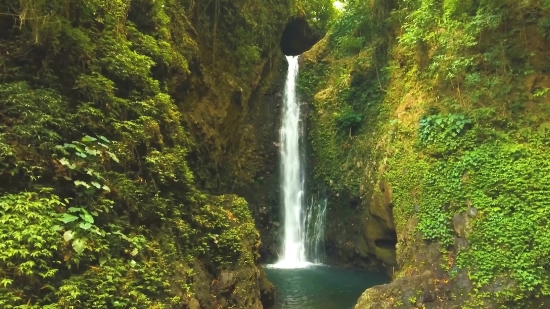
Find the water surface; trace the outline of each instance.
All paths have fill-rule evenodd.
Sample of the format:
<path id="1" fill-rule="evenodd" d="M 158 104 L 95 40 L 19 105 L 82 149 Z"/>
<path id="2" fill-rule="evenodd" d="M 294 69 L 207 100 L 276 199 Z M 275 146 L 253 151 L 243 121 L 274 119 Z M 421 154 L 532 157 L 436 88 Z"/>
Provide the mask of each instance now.
<path id="1" fill-rule="evenodd" d="M 377 285 L 389 282 L 389 277 L 383 274 L 354 270 L 349 270 L 324 266 L 312 266 L 305 268 L 286 269 L 282 268 L 270 268 L 268 265 L 265 270 L 270 281 L 274 284 L 277 291 L 276 305 L 271 309 L 348 309 L 353 307 L 361 294 L 368 288 Z"/>

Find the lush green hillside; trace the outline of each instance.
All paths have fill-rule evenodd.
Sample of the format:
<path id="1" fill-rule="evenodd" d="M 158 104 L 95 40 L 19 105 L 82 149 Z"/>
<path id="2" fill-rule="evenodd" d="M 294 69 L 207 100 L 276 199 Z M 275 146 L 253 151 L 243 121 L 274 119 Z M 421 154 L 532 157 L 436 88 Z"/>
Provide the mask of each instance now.
<path id="1" fill-rule="evenodd" d="M 0 308 L 198 308 L 262 308 L 261 300 L 268 303 L 272 288 L 257 265 L 259 237 L 247 203 L 243 198 L 230 194 L 228 183 L 250 183 L 261 168 L 261 128 L 254 128 L 260 109 L 253 106 L 282 57 L 278 49 L 279 37 L 294 7 L 289 1 L 253 1 L 136 0 L 118 1 L 43 0 L 9 1 L 0 3 L 0 266 Z"/>
<path id="2" fill-rule="evenodd" d="M 328 36 L 304 56 L 299 82 L 302 93 L 312 105 L 310 134 L 316 177 L 331 185 L 333 202 L 329 215 L 329 239 L 336 247 L 342 238 L 356 242 L 352 247 L 340 247 L 361 259 L 380 260 L 395 267 L 395 283 L 366 291 L 356 308 L 408 308 L 412 306 L 430 308 L 547 308 L 543 302 L 550 293 L 550 233 L 547 228 L 550 215 L 550 91 L 550 2 L 533 0 L 519 1 L 434 1 L 348 1 L 346 8 Z M 338 218 L 347 217 L 355 228 L 338 228 Z"/>

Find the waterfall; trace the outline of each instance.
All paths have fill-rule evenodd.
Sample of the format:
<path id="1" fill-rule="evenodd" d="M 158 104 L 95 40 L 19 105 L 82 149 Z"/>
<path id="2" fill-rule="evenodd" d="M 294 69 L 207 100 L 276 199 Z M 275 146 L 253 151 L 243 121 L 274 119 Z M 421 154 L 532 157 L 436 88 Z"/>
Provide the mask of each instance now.
<path id="1" fill-rule="evenodd" d="M 305 182 L 304 169 L 301 160 L 300 142 L 302 136 L 300 128 L 300 105 L 296 97 L 296 83 L 298 72 L 298 57 L 287 56 L 288 70 L 284 92 L 283 113 L 281 131 L 281 180 L 282 198 L 284 213 L 284 235 L 282 253 L 278 262 L 272 266 L 280 268 L 297 268 L 309 266 L 311 262 L 319 263 L 320 245 L 324 239 L 324 220 L 326 204 L 326 200 L 322 203 L 318 203 L 317 199 L 312 198 L 309 204 L 305 205 L 306 200 L 304 196 L 305 188 Z"/>
<path id="2" fill-rule="evenodd" d="M 306 219 L 305 223 L 306 229 L 306 245 L 307 255 L 313 263 L 321 263 L 325 252 L 324 249 L 326 213 L 327 203 L 326 193 L 324 191 L 320 194 L 312 195 L 308 201 L 306 209 Z"/>

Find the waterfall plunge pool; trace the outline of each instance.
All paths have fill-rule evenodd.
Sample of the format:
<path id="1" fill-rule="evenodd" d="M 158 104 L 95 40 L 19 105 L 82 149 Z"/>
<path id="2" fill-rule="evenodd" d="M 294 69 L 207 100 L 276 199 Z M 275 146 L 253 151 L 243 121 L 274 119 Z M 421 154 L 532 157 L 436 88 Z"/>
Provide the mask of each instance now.
<path id="1" fill-rule="evenodd" d="M 377 285 L 388 283 L 390 279 L 387 275 L 379 273 L 369 272 L 361 270 L 351 270 L 316 264 L 307 267 L 297 268 L 278 268 L 273 265 L 266 265 L 264 268 L 269 279 L 274 285 L 276 289 L 276 296 L 275 305 L 269 309 L 349 309 L 353 307 L 360 296 L 367 288 Z"/>

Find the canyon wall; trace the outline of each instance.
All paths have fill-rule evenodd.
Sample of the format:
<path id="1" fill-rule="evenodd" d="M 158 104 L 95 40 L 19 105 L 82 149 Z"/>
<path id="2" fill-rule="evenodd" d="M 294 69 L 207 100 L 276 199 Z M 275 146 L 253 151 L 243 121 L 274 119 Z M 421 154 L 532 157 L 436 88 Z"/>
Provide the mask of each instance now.
<path id="1" fill-rule="evenodd" d="M 299 79 L 300 91 L 311 107 L 309 129 L 315 178 L 327 184 L 331 202 L 328 217 L 328 249 L 334 263 L 372 267 L 383 264 L 394 277 L 392 283 L 366 290 L 355 308 L 547 308 L 550 283 L 548 278 L 550 233 L 546 229 L 550 209 L 549 190 L 550 105 L 549 96 L 550 5 L 543 1 L 412 1 L 350 1 L 327 36 L 303 57 Z"/>

